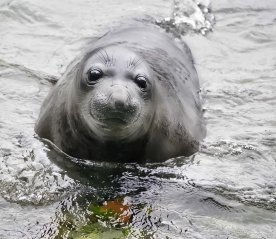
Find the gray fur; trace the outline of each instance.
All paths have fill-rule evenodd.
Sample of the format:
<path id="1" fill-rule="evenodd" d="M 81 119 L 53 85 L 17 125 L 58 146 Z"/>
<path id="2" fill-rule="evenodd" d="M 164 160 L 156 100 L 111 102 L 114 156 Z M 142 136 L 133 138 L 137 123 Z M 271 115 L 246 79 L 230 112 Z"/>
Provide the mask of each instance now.
<path id="1" fill-rule="evenodd" d="M 199 93 L 199 82 L 190 50 L 184 43 L 179 43 L 156 27 L 134 27 L 116 30 L 108 33 L 93 42 L 82 58 L 77 58 L 68 68 L 64 75 L 53 88 L 43 103 L 38 121 L 35 129 L 38 135 L 51 141 L 63 151 L 73 156 L 95 160 L 120 161 L 124 162 L 161 161 L 174 157 L 190 155 L 198 150 L 199 142 L 205 137 L 205 130 Z M 98 58 L 110 65 L 117 64 L 118 59 L 103 50 L 107 50 L 112 53 L 116 47 L 127 49 L 125 55 L 125 65 L 120 67 L 131 70 L 144 64 L 149 68 L 149 75 L 153 82 L 152 91 L 148 100 L 137 93 L 137 100 L 146 102 L 140 102 L 143 107 L 150 107 L 143 111 L 146 115 L 141 118 L 144 122 L 126 126 L 127 127 L 137 127 L 132 135 L 125 138 L 121 136 L 111 138 L 99 137 L 99 133 L 94 131 L 89 120 L 90 114 L 82 108 L 88 101 L 89 97 L 96 97 L 94 93 L 81 89 L 79 84 L 88 61 L 93 55 L 98 54 Z M 135 93 L 135 88 L 129 83 L 130 90 Z M 136 57 L 130 57 L 128 52 L 133 52 Z M 95 49 L 103 49 L 98 51 Z M 131 102 L 129 104 L 136 104 Z"/>

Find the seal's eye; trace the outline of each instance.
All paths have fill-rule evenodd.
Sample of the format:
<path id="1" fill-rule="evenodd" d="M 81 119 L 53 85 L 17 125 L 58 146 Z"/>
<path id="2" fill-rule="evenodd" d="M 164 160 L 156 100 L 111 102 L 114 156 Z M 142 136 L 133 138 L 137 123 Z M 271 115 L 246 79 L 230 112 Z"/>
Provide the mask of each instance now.
<path id="1" fill-rule="evenodd" d="M 87 80 L 87 84 L 89 85 L 93 85 L 103 76 L 103 72 L 101 70 L 97 69 L 93 69 L 88 72 Z"/>
<path id="2" fill-rule="evenodd" d="M 145 76 L 137 75 L 135 79 L 135 83 L 142 89 L 145 90 L 147 87 L 147 78 Z"/>

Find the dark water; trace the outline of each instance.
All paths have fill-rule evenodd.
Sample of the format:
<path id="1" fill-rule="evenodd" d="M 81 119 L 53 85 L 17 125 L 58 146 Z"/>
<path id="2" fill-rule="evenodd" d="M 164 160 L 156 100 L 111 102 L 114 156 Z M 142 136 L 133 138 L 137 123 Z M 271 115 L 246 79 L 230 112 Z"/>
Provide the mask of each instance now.
<path id="1" fill-rule="evenodd" d="M 72 228 L 68 223 L 71 217 L 75 228 L 81 227 L 87 223 L 87 208 L 89 204 L 100 204 L 105 201 L 121 198 L 131 205 L 133 216 L 131 225 L 133 232 L 128 238 L 255 238 L 276 238 L 276 78 L 276 0 L 259 1 L 249 0 L 241 1 L 213 0 L 211 4 L 212 14 L 202 6 L 197 6 L 191 1 L 177 1 L 173 2 L 158 0 L 125 1 L 121 0 L 90 1 L 84 0 L 79 1 L 67 0 L 61 1 L 1 0 L 0 5 L 0 183 L 1 192 L 0 238 L 64 238 Z M 201 83 L 208 132 L 200 151 L 192 157 L 173 159 L 161 165 L 128 165 L 94 164 L 84 166 L 64 160 L 65 158 L 36 139 L 33 129 L 42 102 L 54 81 L 65 71 L 66 67 L 93 37 L 133 17 L 140 19 L 154 18 L 163 27 L 182 36 L 192 49 Z M 208 6 L 208 1 L 200 1 L 204 4 Z M 214 27 L 212 15 L 216 20 Z"/>

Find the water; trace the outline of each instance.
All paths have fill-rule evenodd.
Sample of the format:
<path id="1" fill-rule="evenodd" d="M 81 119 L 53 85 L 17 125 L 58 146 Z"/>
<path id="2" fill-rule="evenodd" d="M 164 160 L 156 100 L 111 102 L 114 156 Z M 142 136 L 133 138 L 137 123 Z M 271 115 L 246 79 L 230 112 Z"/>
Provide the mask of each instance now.
<path id="1" fill-rule="evenodd" d="M 191 1 L 177 1 L 173 2 L 157 0 L 124 1 L 120 0 L 90 1 L 30 1 L 13 1 L 1 0 L 0 5 L 0 160 L 0 181 L 1 195 L 0 238 L 65 238 L 72 228 L 80 228 L 87 223 L 89 214 L 88 205 L 96 205 L 121 198 L 127 202 L 132 212 L 132 238 L 166 238 L 272 238 L 276 238 L 276 109 L 276 86 L 275 82 L 276 70 L 276 4 L 275 0 L 257 1 L 251 0 L 241 1 L 213 0 L 211 4 L 212 14 L 203 7 L 199 8 Z M 34 135 L 34 124 L 38 116 L 40 106 L 53 82 L 65 71 L 66 67 L 93 37 L 131 18 L 146 19 L 145 15 L 157 20 L 158 24 L 182 37 L 192 49 L 201 83 L 208 132 L 200 151 L 192 157 L 173 159 L 163 164 L 147 165 L 119 165 L 91 163 L 85 166 L 64 160 L 64 156 L 44 145 Z M 201 1 L 203 5 L 208 5 L 208 1 Z M 212 15 L 216 20 L 214 27 Z"/>

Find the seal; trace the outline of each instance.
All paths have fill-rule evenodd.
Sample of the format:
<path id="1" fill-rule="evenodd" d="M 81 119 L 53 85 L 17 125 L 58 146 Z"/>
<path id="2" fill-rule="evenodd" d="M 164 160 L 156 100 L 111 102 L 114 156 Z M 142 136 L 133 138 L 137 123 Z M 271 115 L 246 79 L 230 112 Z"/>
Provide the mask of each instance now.
<path id="1" fill-rule="evenodd" d="M 74 157 L 99 161 L 130 162 L 156 162 L 179 156 L 189 156 L 198 150 L 199 142 L 205 137 L 205 126 L 202 114 L 199 83 L 191 52 L 187 45 L 182 41 L 175 39 L 155 26 L 138 26 L 122 28 L 109 32 L 103 36 L 94 40 L 80 57 L 78 57 L 70 64 L 65 73 L 49 93 L 42 105 L 39 117 L 35 129 L 36 133 L 42 138 L 49 140 L 65 153 Z"/>

